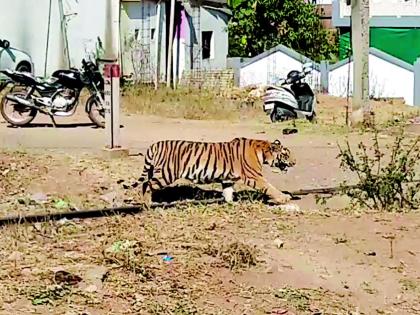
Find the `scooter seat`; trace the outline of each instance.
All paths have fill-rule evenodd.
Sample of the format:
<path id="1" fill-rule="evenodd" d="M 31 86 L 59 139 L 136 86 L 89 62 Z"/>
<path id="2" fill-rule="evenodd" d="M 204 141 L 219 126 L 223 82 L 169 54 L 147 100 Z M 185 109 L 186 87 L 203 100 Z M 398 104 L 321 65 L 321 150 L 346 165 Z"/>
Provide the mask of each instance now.
<path id="1" fill-rule="evenodd" d="M 284 88 L 280 86 L 278 86 L 272 85 L 268 85 L 266 90 L 275 89 L 276 90 L 280 90 Z"/>
<path id="2" fill-rule="evenodd" d="M 292 89 L 287 86 L 269 86 L 266 90 L 266 96 L 267 96 L 271 93 L 268 91 L 272 90 L 279 91 L 286 91 L 291 94 L 295 97 L 295 93 Z"/>

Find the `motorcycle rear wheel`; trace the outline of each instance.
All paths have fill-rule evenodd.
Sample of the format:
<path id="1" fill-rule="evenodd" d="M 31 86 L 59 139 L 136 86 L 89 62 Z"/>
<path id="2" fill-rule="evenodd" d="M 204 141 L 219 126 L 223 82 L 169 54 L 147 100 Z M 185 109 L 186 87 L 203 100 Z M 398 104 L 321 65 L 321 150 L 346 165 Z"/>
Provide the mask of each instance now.
<path id="1" fill-rule="evenodd" d="M 28 124 L 34 120 L 37 114 L 37 110 L 35 108 L 31 108 L 17 103 L 13 101 L 9 100 L 4 96 L 1 101 L 0 106 L 0 111 L 2 116 L 6 121 L 12 125 L 17 126 L 24 126 Z M 22 97 L 25 97 L 25 94 L 17 92 L 12 94 Z M 19 115 L 14 116 L 15 112 Z"/>
<path id="2" fill-rule="evenodd" d="M 100 102 L 98 98 L 93 95 L 92 94 L 87 101 L 87 108 L 89 119 L 100 128 L 104 128 L 105 126 L 105 111 L 102 109 L 100 109 L 99 102 Z"/>

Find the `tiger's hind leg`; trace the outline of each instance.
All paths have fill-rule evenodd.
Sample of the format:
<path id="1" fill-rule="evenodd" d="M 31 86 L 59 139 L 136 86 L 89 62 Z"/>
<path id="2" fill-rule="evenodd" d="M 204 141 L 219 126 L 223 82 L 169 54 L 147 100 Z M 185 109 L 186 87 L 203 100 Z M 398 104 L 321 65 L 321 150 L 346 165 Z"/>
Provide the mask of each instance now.
<path id="1" fill-rule="evenodd" d="M 143 201 L 148 208 L 151 205 L 152 201 L 152 190 L 151 190 L 149 181 L 145 181 L 142 185 L 142 197 Z"/>
<path id="2" fill-rule="evenodd" d="M 230 182 L 222 182 L 223 194 L 223 196 L 225 200 L 227 203 L 231 203 L 233 202 L 233 198 L 234 188 L 233 189 L 234 183 Z"/>
<path id="3" fill-rule="evenodd" d="M 146 203 L 150 205 L 152 201 L 152 196 L 153 192 L 164 188 L 172 184 L 172 182 L 170 182 L 162 176 L 162 172 L 160 171 L 156 171 L 155 169 L 155 171 L 152 178 L 151 178 L 147 181 L 143 183 L 142 191 L 143 193 L 143 199 L 144 199 Z"/>
<path id="4" fill-rule="evenodd" d="M 269 202 L 274 204 L 283 205 L 287 203 L 291 200 L 291 197 L 281 192 L 272 185 L 265 179 L 261 177 L 262 178 L 252 179 L 248 179 L 244 181 L 246 185 L 252 187 L 252 188 L 260 190 L 270 198 Z"/>

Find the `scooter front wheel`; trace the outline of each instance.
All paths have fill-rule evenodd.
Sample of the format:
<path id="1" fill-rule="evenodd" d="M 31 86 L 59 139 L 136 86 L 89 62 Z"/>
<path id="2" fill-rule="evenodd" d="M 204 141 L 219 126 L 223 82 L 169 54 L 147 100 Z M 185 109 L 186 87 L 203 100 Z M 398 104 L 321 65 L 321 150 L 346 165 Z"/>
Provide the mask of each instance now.
<path id="1" fill-rule="evenodd" d="M 277 122 L 277 115 L 275 111 L 274 111 L 270 114 L 270 118 L 272 123 Z"/>
<path id="2" fill-rule="evenodd" d="M 37 110 L 35 108 L 31 108 L 18 103 L 8 99 L 4 96 L 1 101 L 0 106 L 0 111 L 2 116 L 6 121 L 12 125 L 17 126 L 23 126 L 28 124 L 34 120 L 37 114 Z M 24 98 L 27 96 L 23 93 L 12 93 L 15 95 Z"/>
<path id="3" fill-rule="evenodd" d="M 317 117 L 315 112 L 314 111 L 312 115 L 308 117 L 308 120 L 313 123 L 317 123 Z"/>
<path id="4" fill-rule="evenodd" d="M 283 121 L 291 119 L 296 119 L 297 117 L 296 113 L 284 108 L 277 107 L 271 112 L 270 117 L 270 118 L 273 123 L 279 121 Z"/>

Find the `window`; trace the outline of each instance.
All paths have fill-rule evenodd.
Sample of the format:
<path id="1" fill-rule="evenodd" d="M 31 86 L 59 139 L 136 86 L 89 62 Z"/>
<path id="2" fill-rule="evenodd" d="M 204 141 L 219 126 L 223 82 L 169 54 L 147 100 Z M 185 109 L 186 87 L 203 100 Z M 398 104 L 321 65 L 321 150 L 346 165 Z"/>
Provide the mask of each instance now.
<path id="1" fill-rule="evenodd" d="M 155 28 L 152 28 L 151 31 L 151 40 L 153 40 L 155 36 Z"/>
<path id="2" fill-rule="evenodd" d="M 213 36 L 213 32 L 211 31 L 203 31 L 202 34 L 202 59 L 210 59 L 214 57 Z"/>

